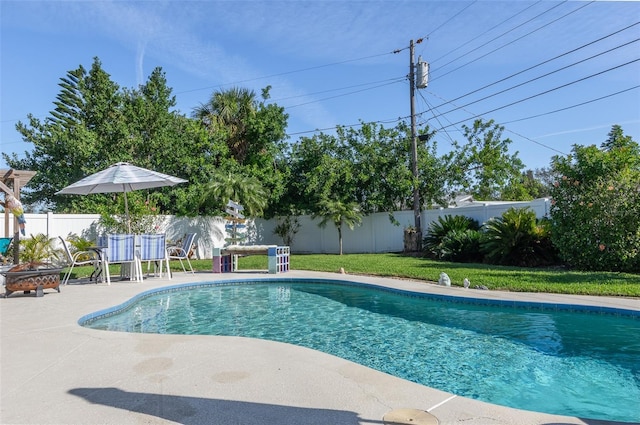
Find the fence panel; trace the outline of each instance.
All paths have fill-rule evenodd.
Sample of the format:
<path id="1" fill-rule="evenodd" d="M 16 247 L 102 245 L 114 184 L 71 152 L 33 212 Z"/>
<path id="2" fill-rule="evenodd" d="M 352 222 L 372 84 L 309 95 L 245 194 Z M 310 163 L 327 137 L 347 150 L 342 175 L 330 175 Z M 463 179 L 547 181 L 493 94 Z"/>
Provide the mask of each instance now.
<path id="1" fill-rule="evenodd" d="M 390 221 L 388 213 L 378 213 L 363 217 L 362 224 L 351 230 L 346 225 L 342 228 L 344 253 L 369 253 L 400 252 L 404 249 L 403 242 L 404 229 L 414 225 L 413 211 L 400 211 L 392 213 L 399 225 Z M 225 238 L 229 237 L 224 228 L 224 220 L 220 217 L 199 217 L 193 218 L 166 216 L 156 230 L 166 233 L 168 241 L 175 241 L 187 233 L 197 233 L 197 258 L 212 258 L 213 247 L 221 247 L 225 245 Z M 100 216 L 95 214 L 56 214 L 50 212 L 41 214 L 25 214 L 27 236 L 42 233 L 52 238 L 65 237 L 72 233 L 90 240 L 95 240 L 97 235 L 97 224 Z M 482 224 L 491 218 L 498 216 L 511 207 L 531 207 L 539 218 L 549 216 L 550 199 L 539 199 L 530 202 L 490 203 L 454 208 L 421 211 L 423 234 L 427 232 L 430 224 L 438 218 L 447 215 L 462 215 L 476 219 Z M 300 227 L 291 244 L 291 253 L 339 253 L 338 231 L 332 222 L 322 228 L 317 225 L 321 221 L 304 215 L 298 218 Z M 252 219 L 247 221 L 247 244 L 264 245 L 283 244 L 281 238 L 273 233 L 277 220 Z M 10 219 L 9 236 L 13 234 L 13 219 Z"/>

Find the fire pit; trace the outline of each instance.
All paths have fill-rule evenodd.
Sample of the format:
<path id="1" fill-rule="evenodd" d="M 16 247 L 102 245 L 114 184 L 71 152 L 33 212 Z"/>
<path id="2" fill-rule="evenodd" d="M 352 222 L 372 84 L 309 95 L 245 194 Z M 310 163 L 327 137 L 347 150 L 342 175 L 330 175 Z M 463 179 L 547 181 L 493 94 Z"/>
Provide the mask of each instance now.
<path id="1" fill-rule="evenodd" d="M 42 268 L 30 270 L 16 269 L 21 267 L 16 265 L 16 267 L 0 273 L 5 276 L 5 293 L 3 297 L 7 297 L 13 293 L 18 291 L 22 291 L 29 294 L 31 290 L 36 290 L 36 297 L 40 297 L 44 295 L 43 290 L 49 288 L 55 289 L 60 293 L 60 273 L 63 268 Z"/>

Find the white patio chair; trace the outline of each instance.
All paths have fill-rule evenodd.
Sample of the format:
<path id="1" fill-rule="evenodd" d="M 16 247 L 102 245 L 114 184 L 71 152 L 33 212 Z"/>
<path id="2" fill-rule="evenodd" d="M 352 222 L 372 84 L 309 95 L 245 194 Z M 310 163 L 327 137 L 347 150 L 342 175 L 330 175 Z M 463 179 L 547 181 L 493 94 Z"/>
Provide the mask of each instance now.
<path id="1" fill-rule="evenodd" d="M 186 273 L 186 269 L 182 260 L 186 260 L 190 269 L 191 273 L 195 273 L 191 265 L 189 258 L 189 254 L 193 246 L 196 237 L 196 233 L 190 233 L 185 235 L 183 242 L 181 246 L 171 246 L 167 248 L 168 256 L 169 260 L 175 259 L 179 260 L 184 272 Z"/>
<path id="2" fill-rule="evenodd" d="M 70 267 L 63 279 L 63 285 L 66 285 L 72 273 L 74 267 L 79 266 L 93 265 L 95 269 L 102 266 L 98 253 L 94 251 L 77 251 L 72 253 L 69 248 L 66 241 L 63 237 L 59 236 Z"/>
<path id="3" fill-rule="evenodd" d="M 152 261 L 154 265 L 154 275 L 157 270 L 159 273 L 159 277 L 162 277 L 163 262 L 166 266 L 168 278 L 171 279 L 171 274 L 169 264 L 169 259 L 166 246 L 166 234 L 143 234 L 139 236 L 140 240 L 140 261 L 142 262 L 147 261 L 147 276 L 149 276 L 149 271 Z"/>

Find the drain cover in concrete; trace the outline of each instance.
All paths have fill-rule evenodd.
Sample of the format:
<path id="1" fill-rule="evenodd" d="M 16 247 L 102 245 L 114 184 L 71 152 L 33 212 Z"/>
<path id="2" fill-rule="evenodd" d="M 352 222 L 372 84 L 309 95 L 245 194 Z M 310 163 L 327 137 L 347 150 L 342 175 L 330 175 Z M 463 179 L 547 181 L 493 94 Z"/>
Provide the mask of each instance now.
<path id="1" fill-rule="evenodd" d="M 414 409 L 402 408 L 404 409 L 396 409 L 391 411 L 384 415 L 383 420 L 384 425 L 438 425 L 439 421 L 436 417 L 425 411 Z"/>

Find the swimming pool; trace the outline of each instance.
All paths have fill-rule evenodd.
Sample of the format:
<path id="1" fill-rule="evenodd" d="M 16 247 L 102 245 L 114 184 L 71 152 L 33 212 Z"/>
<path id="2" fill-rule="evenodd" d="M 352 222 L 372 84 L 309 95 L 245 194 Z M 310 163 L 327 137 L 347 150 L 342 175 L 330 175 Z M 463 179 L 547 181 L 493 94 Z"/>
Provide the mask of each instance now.
<path id="1" fill-rule="evenodd" d="M 243 336 L 286 342 L 320 350 L 399 377 L 456 394 L 497 404 L 530 410 L 585 418 L 640 422 L 640 317 L 561 310 L 549 310 L 530 304 L 519 307 L 491 306 L 480 300 L 478 304 L 455 302 L 463 299 L 403 292 L 348 282 L 318 279 L 280 280 L 229 281 L 191 285 L 180 285 L 142 294 L 122 305 L 81 318 L 80 324 L 93 328 L 128 332 Z"/>

